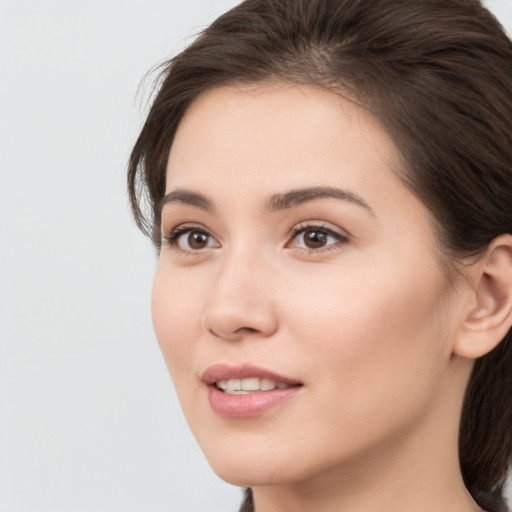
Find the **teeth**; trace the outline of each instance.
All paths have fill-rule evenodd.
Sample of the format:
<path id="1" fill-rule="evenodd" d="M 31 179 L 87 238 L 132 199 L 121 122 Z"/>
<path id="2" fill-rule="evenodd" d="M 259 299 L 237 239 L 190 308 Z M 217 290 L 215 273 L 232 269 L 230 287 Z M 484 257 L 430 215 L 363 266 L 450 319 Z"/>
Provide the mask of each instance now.
<path id="1" fill-rule="evenodd" d="M 227 390 L 228 382 L 227 380 L 221 380 L 216 382 L 217 387 L 223 390 Z"/>
<path id="2" fill-rule="evenodd" d="M 258 378 L 245 378 L 247 379 L 242 379 L 241 384 L 242 390 L 247 391 L 256 391 L 260 389 L 260 379 Z"/>
<path id="3" fill-rule="evenodd" d="M 270 379 L 263 378 L 260 382 L 260 388 L 262 391 L 266 391 L 274 389 L 276 385 L 275 381 L 274 381 Z"/>
<path id="4" fill-rule="evenodd" d="M 237 391 L 241 391 L 241 382 L 243 382 L 239 379 L 231 379 L 227 381 L 227 387 L 226 391 L 231 392 Z"/>
<path id="5" fill-rule="evenodd" d="M 282 382 L 277 382 L 271 379 L 254 377 L 252 378 L 238 379 L 220 380 L 215 382 L 216 387 L 228 394 L 247 394 L 248 392 L 267 391 L 273 390 L 277 387 L 279 389 L 285 389 L 291 386 Z"/>

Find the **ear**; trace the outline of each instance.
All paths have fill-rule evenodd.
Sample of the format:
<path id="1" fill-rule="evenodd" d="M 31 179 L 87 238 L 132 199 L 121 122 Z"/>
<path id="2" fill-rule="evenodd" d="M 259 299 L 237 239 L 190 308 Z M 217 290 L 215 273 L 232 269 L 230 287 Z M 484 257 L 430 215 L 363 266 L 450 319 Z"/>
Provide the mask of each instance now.
<path id="1" fill-rule="evenodd" d="M 512 235 L 506 234 L 498 237 L 491 243 L 482 257 L 470 270 L 472 285 L 470 293 L 474 294 L 469 311 L 465 316 L 462 328 L 455 342 L 454 353 L 465 358 L 476 359 L 486 354 L 494 349 L 506 335 L 512 324 Z"/>

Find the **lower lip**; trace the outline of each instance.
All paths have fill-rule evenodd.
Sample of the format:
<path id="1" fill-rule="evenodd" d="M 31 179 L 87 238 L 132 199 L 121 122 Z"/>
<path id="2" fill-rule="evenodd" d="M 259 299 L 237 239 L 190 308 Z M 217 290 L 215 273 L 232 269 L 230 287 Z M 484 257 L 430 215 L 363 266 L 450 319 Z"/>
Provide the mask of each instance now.
<path id="1" fill-rule="evenodd" d="M 226 418 L 249 418 L 259 416 L 282 403 L 292 399 L 298 392 L 302 386 L 296 386 L 284 389 L 276 389 L 269 391 L 252 392 L 245 394 L 228 394 L 218 390 L 215 386 L 211 385 L 207 388 L 209 402 L 214 412 Z"/>

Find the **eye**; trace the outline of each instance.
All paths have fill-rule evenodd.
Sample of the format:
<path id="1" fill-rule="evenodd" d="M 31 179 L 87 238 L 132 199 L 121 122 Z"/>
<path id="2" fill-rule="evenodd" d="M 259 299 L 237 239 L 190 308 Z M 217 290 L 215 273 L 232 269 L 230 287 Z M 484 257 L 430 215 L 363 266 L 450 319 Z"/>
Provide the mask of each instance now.
<path id="1" fill-rule="evenodd" d="M 173 229 L 169 235 L 164 238 L 165 243 L 170 246 L 179 250 L 187 252 L 195 252 L 214 247 L 220 247 L 220 245 L 211 234 L 204 229 L 196 226 L 178 226 L 177 228 Z"/>
<path id="2" fill-rule="evenodd" d="M 305 249 L 311 252 L 319 252 L 334 248 L 349 241 L 348 237 L 331 229 L 324 226 L 312 225 L 300 226 L 292 230 L 288 246 Z"/>

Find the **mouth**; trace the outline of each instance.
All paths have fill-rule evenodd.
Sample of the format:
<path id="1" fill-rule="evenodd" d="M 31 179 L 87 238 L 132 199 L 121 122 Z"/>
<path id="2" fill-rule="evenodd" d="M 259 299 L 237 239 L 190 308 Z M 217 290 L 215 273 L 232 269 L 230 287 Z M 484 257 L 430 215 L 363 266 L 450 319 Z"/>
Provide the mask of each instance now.
<path id="1" fill-rule="evenodd" d="M 302 382 L 296 379 L 284 376 L 269 370 L 248 364 L 244 364 L 236 366 L 221 363 L 210 366 L 204 373 L 201 379 L 207 386 L 214 386 L 218 389 L 229 394 L 238 394 L 262 391 L 271 391 L 275 389 L 284 389 L 295 386 L 303 386 Z"/>
<path id="2" fill-rule="evenodd" d="M 217 414 L 226 418 L 242 419 L 260 416 L 279 405 L 290 400 L 297 395 L 304 384 L 298 380 L 279 375 L 274 372 L 248 365 L 236 366 L 221 364 L 216 364 L 207 369 L 202 378 L 203 383 L 207 386 L 208 398 L 212 410 Z"/>
<path id="3" fill-rule="evenodd" d="M 277 389 L 281 390 L 293 387 L 293 385 L 281 381 L 277 381 L 273 379 L 256 377 L 249 378 L 239 379 L 219 380 L 215 381 L 213 385 L 222 392 L 227 394 L 236 395 L 260 392 L 267 392 Z M 294 386 L 299 386 L 302 384 L 297 384 Z"/>

